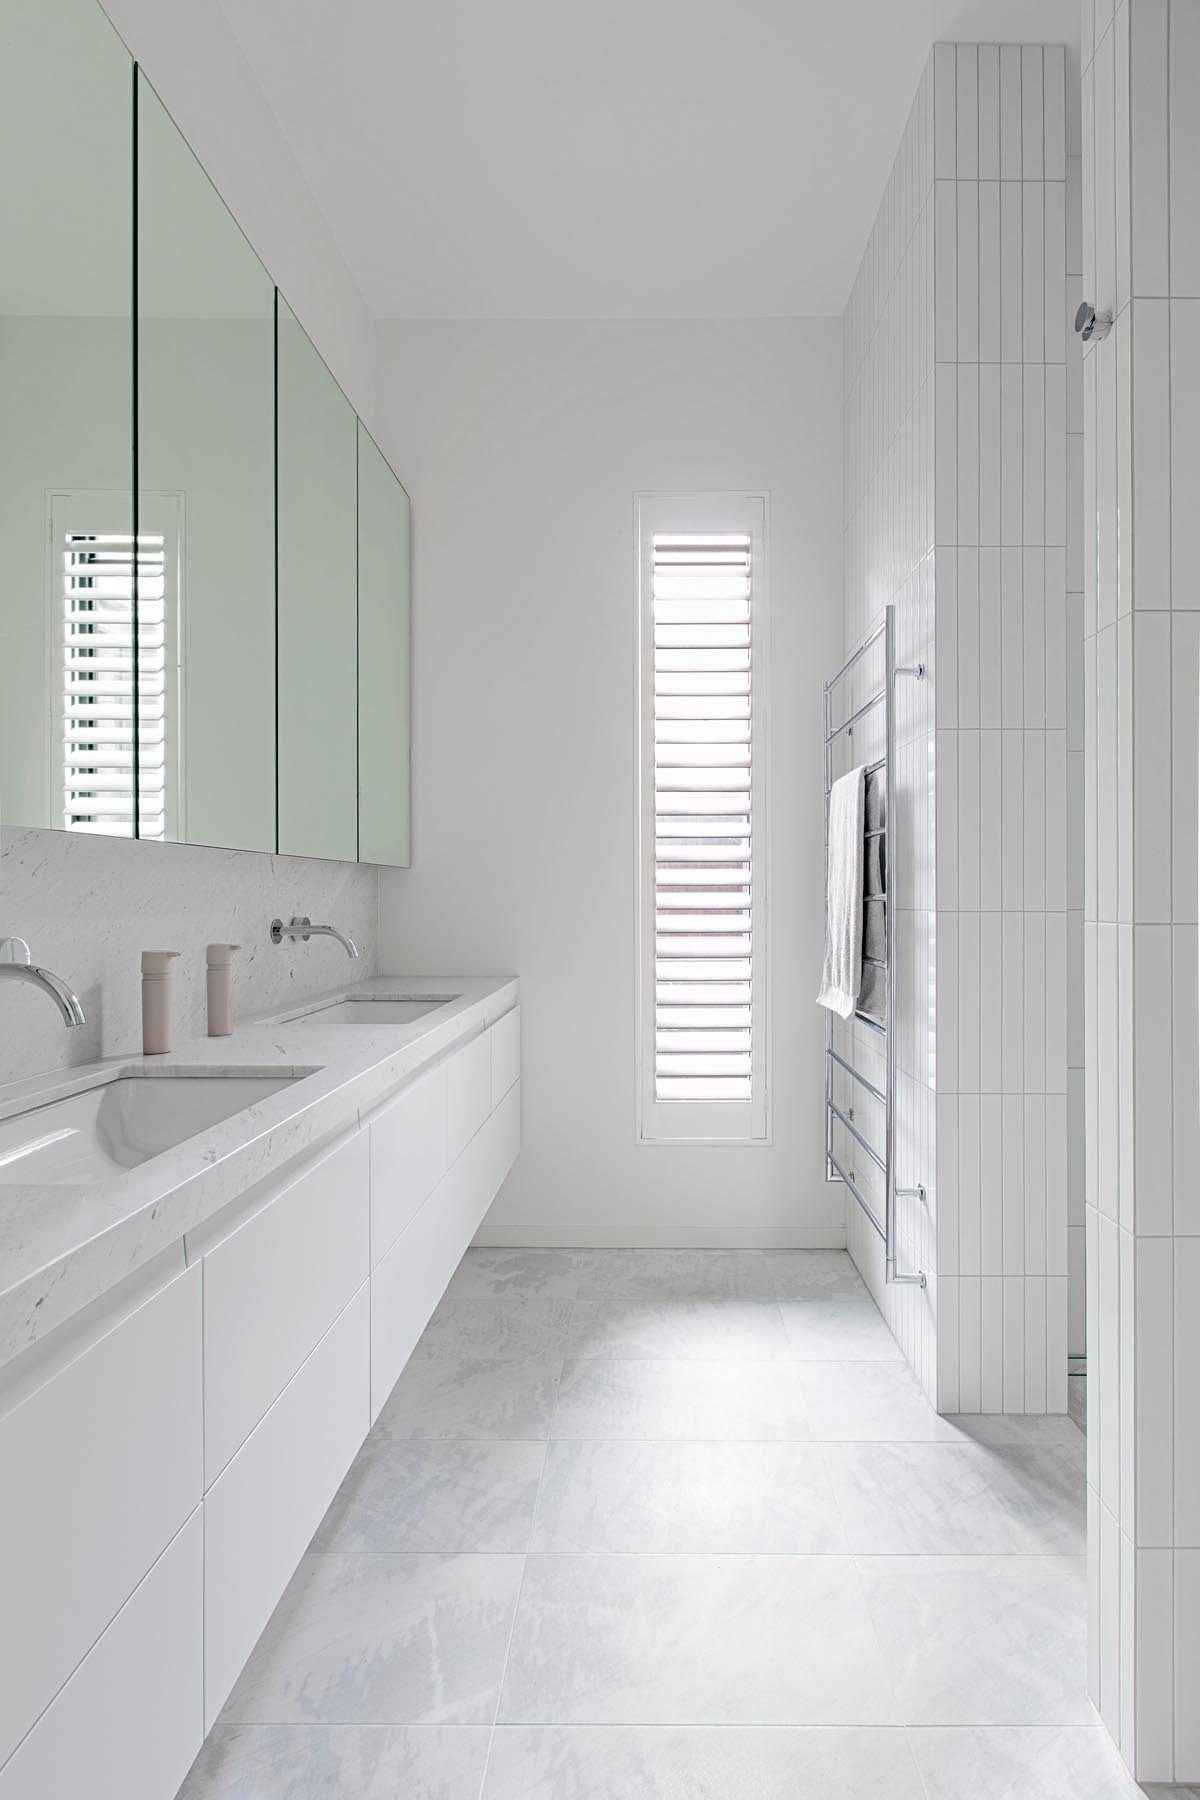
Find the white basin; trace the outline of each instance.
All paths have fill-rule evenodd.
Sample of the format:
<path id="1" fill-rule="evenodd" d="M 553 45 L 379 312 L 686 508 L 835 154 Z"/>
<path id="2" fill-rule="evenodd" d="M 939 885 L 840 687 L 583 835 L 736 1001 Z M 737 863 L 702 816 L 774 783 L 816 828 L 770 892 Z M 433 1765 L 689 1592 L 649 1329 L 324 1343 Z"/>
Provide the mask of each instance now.
<path id="1" fill-rule="evenodd" d="M 403 999 L 373 999 L 365 997 L 344 1000 L 312 1011 L 290 1021 L 295 1024 L 321 1025 L 332 1024 L 364 1024 L 370 1026 L 410 1023 L 448 1004 L 459 996 L 445 996 Z"/>
<path id="2" fill-rule="evenodd" d="M 122 1077 L 0 1122 L 0 1185 L 42 1185 L 83 1184 L 108 1181 L 285 1088 L 300 1077 L 164 1076 Z"/>

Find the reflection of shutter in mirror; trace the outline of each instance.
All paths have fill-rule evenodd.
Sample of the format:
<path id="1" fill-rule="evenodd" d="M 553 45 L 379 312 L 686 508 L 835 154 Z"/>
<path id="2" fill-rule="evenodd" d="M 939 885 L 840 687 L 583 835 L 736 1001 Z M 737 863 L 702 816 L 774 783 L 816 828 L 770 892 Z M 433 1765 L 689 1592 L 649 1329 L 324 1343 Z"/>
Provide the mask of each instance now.
<path id="1" fill-rule="evenodd" d="M 164 839 L 178 803 L 180 725 L 178 679 L 178 591 L 175 529 L 144 531 L 139 542 L 137 757 L 134 753 L 133 539 L 129 533 L 97 529 L 105 513 L 126 504 L 118 495 L 56 495 L 52 502 L 53 575 L 52 614 L 57 623 L 55 665 L 59 672 L 52 719 L 52 819 L 69 830 L 96 835 L 134 836 L 134 788 L 138 783 L 138 837 Z M 174 513 L 170 500 L 157 504 Z"/>

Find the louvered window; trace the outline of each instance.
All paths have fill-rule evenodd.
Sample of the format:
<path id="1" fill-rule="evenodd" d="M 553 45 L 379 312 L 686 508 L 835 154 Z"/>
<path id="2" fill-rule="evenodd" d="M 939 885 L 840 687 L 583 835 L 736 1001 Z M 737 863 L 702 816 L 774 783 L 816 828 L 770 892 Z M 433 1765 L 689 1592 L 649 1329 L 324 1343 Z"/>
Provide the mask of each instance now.
<path id="1" fill-rule="evenodd" d="M 59 676 L 54 721 L 54 811 L 65 829 L 97 835 L 133 836 L 137 782 L 137 836 L 149 839 L 166 838 L 177 786 L 178 713 L 175 676 L 175 625 L 173 595 L 168 596 L 168 534 L 145 530 L 138 541 L 136 742 L 135 759 L 134 584 L 133 537 L 130 533 L 79 528 L 89 497 L 55 497 L 52 533 L 57 619 L 56 647 Z M 101 495 L 96 510 L 105 512 Z"/>
<path id="2" fill-rule="evenodd" d="M 765 613 L 765 504 L 760 496 L 644 497 L 640 507 L 642 568 L 641 997 L 641 1135 L 646 1138 L 753 1139 L 766 1133 L 764 827 L 762 798 Z"/>

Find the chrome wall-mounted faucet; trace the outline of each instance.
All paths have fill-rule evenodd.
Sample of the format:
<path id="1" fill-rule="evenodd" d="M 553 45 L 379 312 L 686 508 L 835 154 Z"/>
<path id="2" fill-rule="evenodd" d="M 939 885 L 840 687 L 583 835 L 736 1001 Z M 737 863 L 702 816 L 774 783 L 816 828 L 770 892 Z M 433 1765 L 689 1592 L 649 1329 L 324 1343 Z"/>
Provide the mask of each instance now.
<path id="1" fill-rule="evenodd" d="M 85 1024 L 85 1014 L 81 1002 L 65 981 L 51 971 L 32 963 L 30 950 L 26 940 L 15 937 L 0 940 L 0 980 L 6 979 L 22 981 L 38 987 L 53 999 L 67 1028 Z"/>
<path id="2" fill-rule="evenodd" d="M 307 916 L 295 917 L 286 926 L 279 917 L 272 921 L 270 932 L 271 941 L 278 945 L 286 939 L 297 939 L 307 942 L 311 936 L 325 936 L 333 938 L 342 945 L 350 958 L 357 958 L 359 953 L 354 941 L 333 926 L 313 924 Z"/>

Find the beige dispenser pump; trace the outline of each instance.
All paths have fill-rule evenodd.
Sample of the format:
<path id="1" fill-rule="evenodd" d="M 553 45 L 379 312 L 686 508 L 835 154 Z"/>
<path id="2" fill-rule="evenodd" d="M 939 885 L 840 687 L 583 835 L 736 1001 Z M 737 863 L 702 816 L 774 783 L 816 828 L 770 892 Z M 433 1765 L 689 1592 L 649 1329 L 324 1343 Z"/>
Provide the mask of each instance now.
<path id="1" fill-rule="evenodd" d="M 171 961 L 179 956 L 180 952 L 172 951 L 143 951 L 141 956 L 143 1055 L 167 1054 L 172 1048 L 172 1021 L 171 1017 L 172 981 Z"/>
<path id="2" fill-rule="evenodd" d="M 207 949 L 207 1004 L 208 1036 L 214 1037 L 231 1035 L 233 1027 L 232 984 L 232 954 L 242 947 L 236 944 L 208 944 Z"/>

